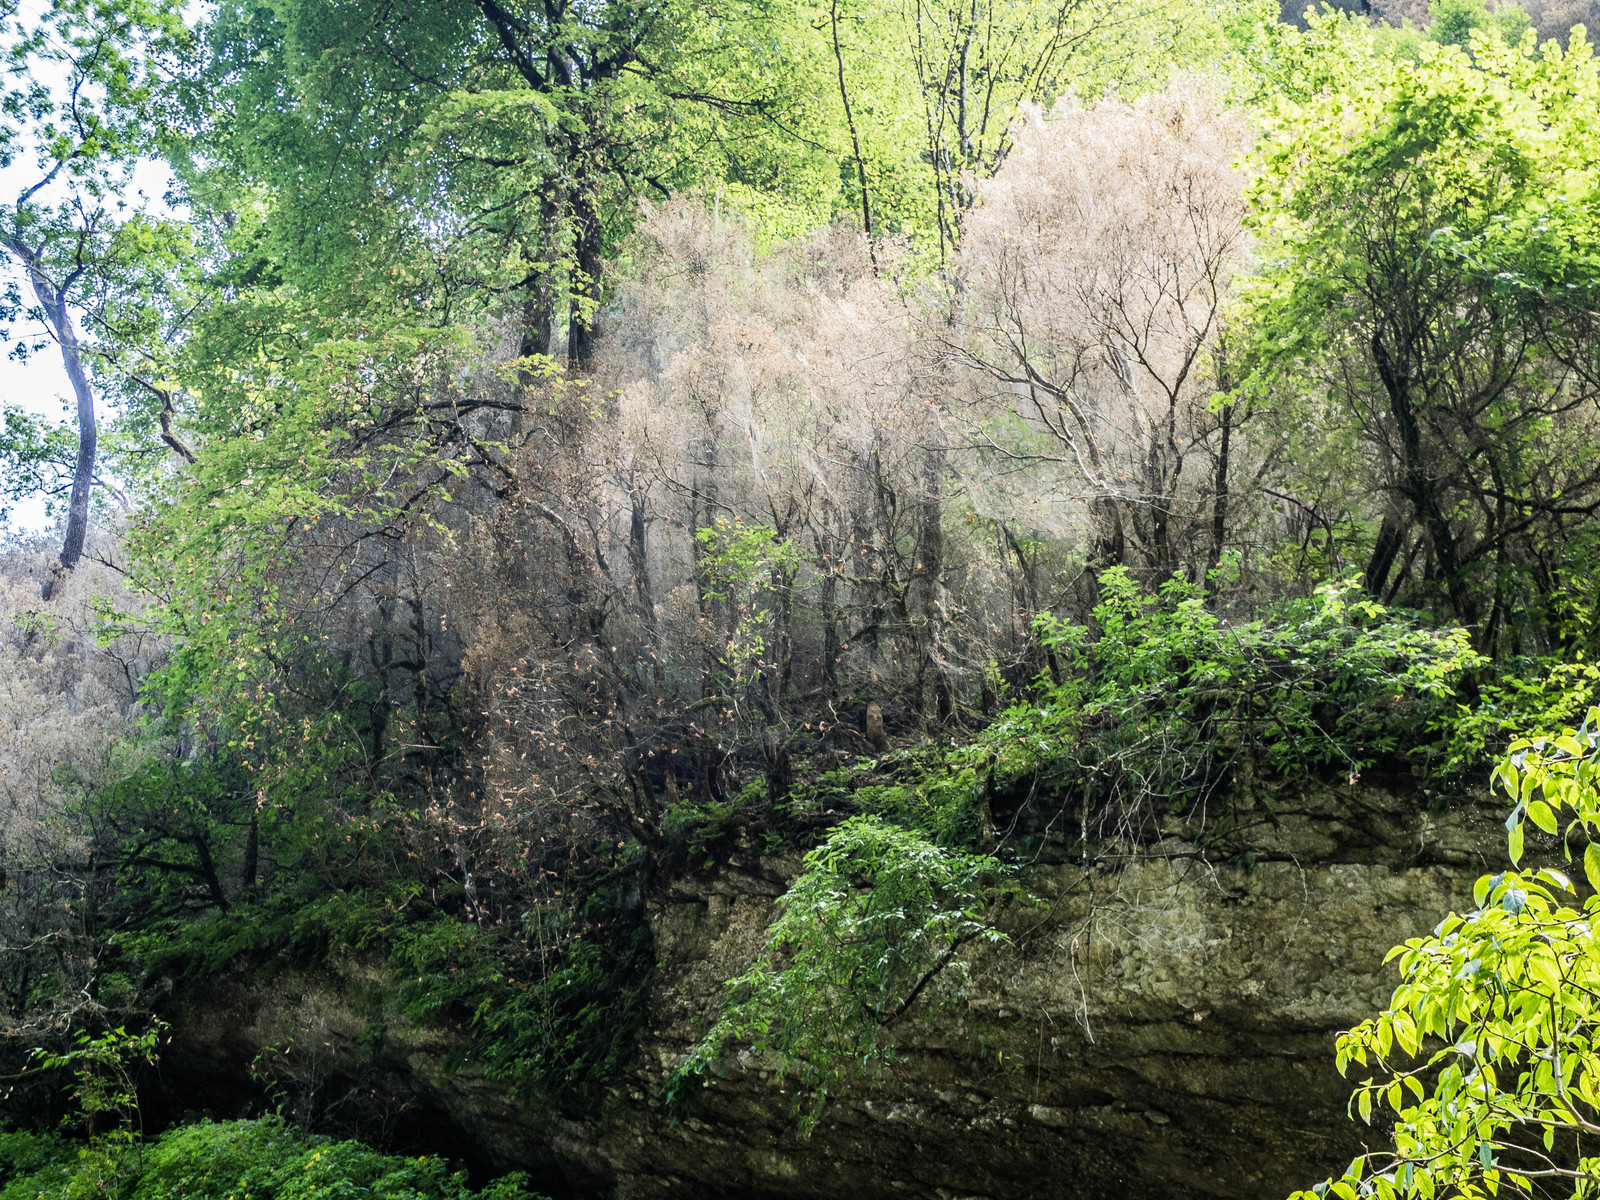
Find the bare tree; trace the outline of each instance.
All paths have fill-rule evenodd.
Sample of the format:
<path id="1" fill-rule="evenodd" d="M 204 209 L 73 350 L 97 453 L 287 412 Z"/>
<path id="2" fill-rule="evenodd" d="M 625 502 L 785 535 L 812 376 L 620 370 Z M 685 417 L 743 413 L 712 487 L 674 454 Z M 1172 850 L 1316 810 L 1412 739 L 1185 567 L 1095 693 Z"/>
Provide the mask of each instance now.
<path id="1" fill-rule="evenodd" d="M 928 335 L 941 354 L 971 371 L 972 404 L 958 409 L 972 444 L 989 460 L 1061 472 L 1090 541 L 1089 563 L 1136 565 L 1162 577 L 1179 570 L 1201 578 L 1227 544 L 1237 412 L 1210 402 L 1228 378 L 1225 308 L 1233 281 L 1248 262 L 1241 179 L 1231 164 L 1245 145 L 1246 127 L 1197 91 L 1182 89 L 1130 105 L 1108 101 L 1087 109 L 1071 104 L 1027 116 L 1006 169 L 979 188 L 980 206 L 971 217 L 957 268 L 966 295 L 954 325 L 933 324 Z"/>
<path id="2" fill-rule="evenodd" d="M 1002 168 L 1015 145 L 1019 109 L 1031 104 L 1051 104 L 1078 88 L 1092 95 L 1115 71 L 1124 85 L 1138 86 L 1126 70 L 1169 32 L 1163 20 L 1164 6 L 1144 0 L 1051 0 L 1047 3 L 1010 0 L 908 0 L 903 9 L 909 53 L 922 103 L 926 149 L 923 157 L 932 170 L 941 259 L 959 247 L 964 223 L 978 198 L 978 187 Z"/>

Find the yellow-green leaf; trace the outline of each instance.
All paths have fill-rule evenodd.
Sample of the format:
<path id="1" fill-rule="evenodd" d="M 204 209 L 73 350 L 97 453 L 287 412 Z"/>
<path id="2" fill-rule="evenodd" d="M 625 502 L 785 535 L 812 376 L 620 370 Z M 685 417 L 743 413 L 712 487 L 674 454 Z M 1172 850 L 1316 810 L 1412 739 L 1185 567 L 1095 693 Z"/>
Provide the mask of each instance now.
<path id="1" fill-rule="evenodd" d="M 1555 815 L 1548 805 L 1543 800 L 1535 799 L 1528 805 L 1528 816 L 1540 829 L 1547 833 L 1555 834 L 1559 828 Z"/>
<path id="2" fill-rule="evenodd" d="M 1547 946 L 1537 946 L 1528 958 L 1528 970 L 1533 979 L 1554 991 L 1558 989 L 1560 981 L 1560 970 L 1554 954 Z"/>

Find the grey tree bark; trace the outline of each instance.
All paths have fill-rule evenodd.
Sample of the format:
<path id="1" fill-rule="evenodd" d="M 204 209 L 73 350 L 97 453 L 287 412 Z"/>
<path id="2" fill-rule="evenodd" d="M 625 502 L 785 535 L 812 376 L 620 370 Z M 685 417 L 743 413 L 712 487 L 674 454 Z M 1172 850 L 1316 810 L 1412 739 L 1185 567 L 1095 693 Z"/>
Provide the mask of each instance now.
<path id="1" fill-rule="evenodd" d="M 59 285 L 48 276 L 37 251 L 16 239 L 7 239 L 4 244 L 26 271 L 44 315 L 56 339 L 75 398 L 79 438 L 64 541 L 57 568 L 45 582 L 41 593 L 46 601 L 81 558 L 86 540 L 97 449 L 97 427 L 93 393 L 84 367 L 79 340 L 65 301 L 72 280 Z"/>

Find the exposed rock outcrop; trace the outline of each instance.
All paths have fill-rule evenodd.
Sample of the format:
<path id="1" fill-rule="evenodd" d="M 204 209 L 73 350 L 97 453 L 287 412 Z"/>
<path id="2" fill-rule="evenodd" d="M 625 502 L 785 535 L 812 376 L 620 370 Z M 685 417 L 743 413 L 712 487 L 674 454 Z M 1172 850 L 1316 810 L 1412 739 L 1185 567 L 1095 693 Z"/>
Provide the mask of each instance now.
<path id="1" fill-rule="evenodd" d="M 307 1084 L 349 1097 L 399 1143 L 420 1144 L 493 1168 L 526 1167 L 550 1193 L 632 1200 L 702 1197 L 991 1197 L 995 1200 L 1277 1197 L 1336 1168 L 1381 1132 L 1351 1123 L 1344 1110 L 1349 1088 L 1332 1067 L 1333 1035 L 1383 1005 L 1397 980 L 1384 952 L 1466 902 L 1480 869 L 1498 863 L 1504 835 L 1497 812 L 1466 806 L 1433 818 L 1411 797 L 1354 787 L 1283 805 L 1252 839 L 1253 853 L 1226 866 L 1202 858 L 1180 830 L 1132 862 L 1083 868 L 1047 839 L 1029 883 L 1042 903 L 1008 915 L 1014 945 L 980 952 L 965 1005 L 905 1028 L 905 1062 L 874 1086 L 860 1086 L 836 1103 L 808 1142 L 796 1140 L 792 1098 L 756 1055 L 739 1060 L 674 1123 L 662 1103 L 661 1079 L 711 1018 L 724 980 L 749 962 L 796 860 L 764 859 L 747 846 L 732 850 L 715 872 L 677 880 L 652 909 L 659 966 L 637 1068 L 597 1115 L 530 1110 L 469 1069 L 449 1070 L 459 1034 L 402 1029 L 371 1003 L 378 968 L 353 961 L 329 974 L 226 981 L 174 1008 L 178 1037 L 163 1067 L 173 1093 L 202 1097 L 218 1111 L 247 1102 L 243 1068 L 260 1049 L 294 1035 L 307 1049 Z"/>

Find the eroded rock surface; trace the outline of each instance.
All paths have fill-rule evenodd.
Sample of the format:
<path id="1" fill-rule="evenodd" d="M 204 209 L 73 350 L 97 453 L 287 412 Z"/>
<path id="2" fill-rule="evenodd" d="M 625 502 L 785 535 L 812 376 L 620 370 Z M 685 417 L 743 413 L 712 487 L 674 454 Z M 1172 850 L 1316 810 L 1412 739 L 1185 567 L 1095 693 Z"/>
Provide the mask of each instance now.
<path id="1" fill-rule="evenodd" d="M 733 850 L 715 872 L 677 880 L 652 909 L 659 966 L 637 1068 L 599 1114 L 552 1114 L 524 1107 L 470 1069 L 451 1070 L 460 1034 L 399 1028 L 374 1001 L 377 966 L 355 963 L 313 979 L 295 975 L 222 983 L 176 1008 L 178 1038 L 164 1068 L 174 1093 L 203 1097 L 223 1116 L 250 1100 L 243 1070 L 264 1045 L 306 1044 L 308 1078 L 333 1094 L 335 1082 L 391 1140 L 460 1155 L 485 1169 L 525 1168 L 550 1193 L 634 1200 L 720 1197 L 1110 1200 L 1280 1197 L 1341 1165 L 1379 1132 L 1351 1123 L 1344 1110 L 1349 1089 L 1332 1067 L 1333 1035 L 1384 1005 L 1397 979 L 1384 952 L 1468 902 L 1473 879 L 1497 866 L 1504 833 L 1493 807 L 1465 805 L 1444 816 L 1427 816 L 1419 798 L 1354 787 L 1285 805 L 1251 837 L 1252 854 L 1224 866 L 1203 859 L 1181 830 L 1131 861 L 1085 868 L 1047 841 L 1028 882 L 1040 904 L 1015 908 L 1006 919 L 1015 944 L 978 952 L 966 1004 L 904 1028 L 906 1061 L 886 1078 L 842 1097 L 806 1143 L 796 1139 L 792 1099 L 759 1056 L 745 1054 L 674 1123 L 661 1099 L 662 1078 L 711 1020 L 724 981 L 749 963 L 797 860 L 763 859 L 748 846 Z"/>

